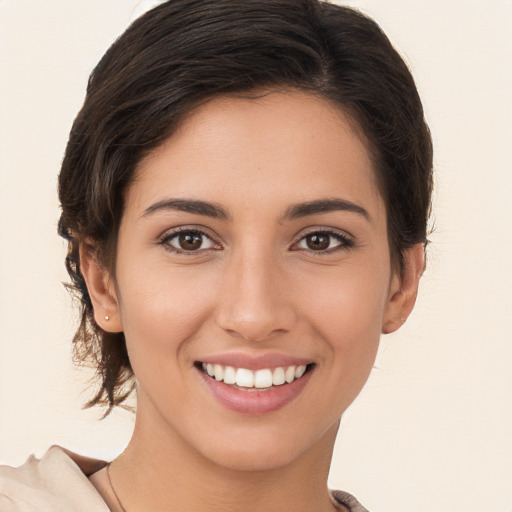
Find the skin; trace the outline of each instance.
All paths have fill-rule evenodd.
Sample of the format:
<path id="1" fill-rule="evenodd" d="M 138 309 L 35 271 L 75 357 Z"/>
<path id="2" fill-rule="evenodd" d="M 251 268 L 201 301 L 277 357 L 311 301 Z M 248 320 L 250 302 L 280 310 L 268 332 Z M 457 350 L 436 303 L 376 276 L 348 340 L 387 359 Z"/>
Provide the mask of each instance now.
<path id="1" fill-rule="evenodd" d="M 354 123 L 342 111 L 320 98 L 294 91 L 273 92 L 259 99 L 217 98 L 191 113 L 176 133 L 140 163 L 135 182 L 129 187 L 119 235 L 115 278 L 97 263 L 92 252 L 82 247 L 82 267 L 94 305 L 96 320 L 105 331 L 125 331 L 129 356 L 139 385 L 135 432 L 126 450 L 112 465 L 111 476 L 125 510 L 163 510 L 171 502 L 175 511 L 213 510 L 334 510 L 326 485 L 331 456 L 340 417 L 361 390 L 372 368 L 381 333 L 398 329 L 413 308 L 423 264 L 423 247 L 419 244 L 406 252 L 404 274 L 393 272 L 387 233 L 386 208 L 378 189 L 370 157 Z M 277 353 L 303 358 L 315 364 L 307 383 L 297 398 L 278 410 L 260 415 L 246 415 L 228 409 L 212 396 L 195 364 L 201 358 L 234 352 L 252 355 Z M 228 219 L 160 207 L 168 199 L 191 200 L 214 203 L 228 214 Z M 292 206 L 327 199 L 343 200 L 361 209 L 337 209 L 290 218 Z M 177 228 L 202 230 L 208 237 L 199 238 L 199 250 L 172 252 L 181 246 L 173 231 Z M 313 251 L 311 234 L 322 232 L 330 248 Z"/>

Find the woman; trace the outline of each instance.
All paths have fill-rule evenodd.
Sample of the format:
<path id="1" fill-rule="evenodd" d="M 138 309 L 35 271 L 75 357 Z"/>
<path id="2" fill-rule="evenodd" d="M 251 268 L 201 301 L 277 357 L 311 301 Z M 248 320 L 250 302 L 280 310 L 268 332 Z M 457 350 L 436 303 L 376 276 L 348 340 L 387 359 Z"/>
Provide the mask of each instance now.
<path id="1" fill-rule="evenodd" d="M 102 386 L 88 405 L 121 406 L 135 386 L 138 394 L 134 434 L 125 451 L 111 463 L 84 459 L 54 446 L 41 461 L 32 459 L 19 469 L 2 468 L 1 510 L 265 510 L 366 510 L 348 493 L 327 490 L 327 475 L 340 417 L 364 385 L 374 361 L 381 333 L 393 332 L 401 326 L 413 308 L 423 267 L 431 189 L 432 147 L 418 94 L 408 69 L 376 24 L 356 11 L 316 0 L 243 0 L 171 0 L 138 19 L 109 50 L 91 75 L 85 102 L 73 125 L 58 184 L 62 209 L 60 232 L 70 244 L 66 264 L 81 303 L 82 319 L 74 340 L 77 356 L 95 359 Z"/>

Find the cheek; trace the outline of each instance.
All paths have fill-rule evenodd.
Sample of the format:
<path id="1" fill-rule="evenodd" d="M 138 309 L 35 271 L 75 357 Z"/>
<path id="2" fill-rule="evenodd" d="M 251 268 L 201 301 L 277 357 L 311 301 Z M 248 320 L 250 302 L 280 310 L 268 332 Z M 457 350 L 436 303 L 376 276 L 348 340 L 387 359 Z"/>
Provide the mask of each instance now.
<path id="1" fill-rule="evenodd" d="M 310 276 L 303 308 L 309 323 L 314 329 L 319 338 L 323 339 L 329 353 L 328 364 L 332 364 L 334 370 L 338 370 L 344 379 L 351 379 L 360 384 L 360 377 L 365 379 L 373 364 L 379 343 L 382 326 L 382 320 L 387 303 L 390 274 L 386 266 L 379 263 L 367 266 L 363 269 L 346 267 L 330 272 L 329 278 L 317 276 Z"/>
<path id="2" fill-rule="evenodd" d="M 127 346 L 134 370 L 137 374 L 136 367 L 143 361 L 155 361 L 160 365 L 176 360 L 176 353 L 183 355 L 188 346 L 188 342 L 211 311 L 215 287 L 215 276 L 207 272 L 200 275 L 195 271 L 183 267 L 177 270 L 157 264 L 149 266 L 146 261 L 145 266 L 118 266 L 118 283 L 120 294 L 120 309 Z M 144 272 L 136 271 L 144 267 Z"/>

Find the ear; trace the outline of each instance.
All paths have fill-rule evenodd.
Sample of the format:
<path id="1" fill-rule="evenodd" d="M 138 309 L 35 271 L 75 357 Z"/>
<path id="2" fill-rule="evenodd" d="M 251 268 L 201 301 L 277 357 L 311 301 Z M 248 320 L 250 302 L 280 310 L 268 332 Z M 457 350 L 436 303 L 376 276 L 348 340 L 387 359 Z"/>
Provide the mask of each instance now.
<path id="1" fill-rule="evenodd" d="M 110 332 L 123 332 L 123 327 L 120 315 L 119 303 L 113 280 L 107 270 L 98 262 L 93 242 L 87 241 L 80 243 L 80 267 L 81 273 L 85 280 L 88 292 L 93 305 L 94 315 L 95 320 L 99 327 L 105 331 Z"/>
<path id="2" fill-rule="evenodd" d="M 382 330 L 383 334 L 391 333 L 397 330 L 406 320 L 412 311 L 416 301 L 420 277 L 423 273 L 425 266 L 424 244 L 420 243 L 406 250 L 404 256 L 404 266 L 402 274 L 395 273 L 391 281 L 388 303 L 383 317 Z"/>

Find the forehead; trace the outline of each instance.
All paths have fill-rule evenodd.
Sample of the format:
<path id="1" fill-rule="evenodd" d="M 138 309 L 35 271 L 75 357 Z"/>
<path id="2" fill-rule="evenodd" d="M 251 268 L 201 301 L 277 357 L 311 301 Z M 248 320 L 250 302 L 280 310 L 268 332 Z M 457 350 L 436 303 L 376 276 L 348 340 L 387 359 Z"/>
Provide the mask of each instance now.
<path id="1" fill-rule="evenodd" d="M 183 196 L 212 200 L 212 194 L 219 200 L 225 198 L 246 206 L 255 200 L 262 204 L 289 200 L 295 202 L 314 200 L 320 197 L 343 195 L 347 200 L 373 202 L 380 197 L 371 158 L 355 121 L 338 107 L 318 96 L 296 91 L 268 93 L 249 97 L 234 96 L 215 98 L 191 112 L 167 141 L 144 158 L 139 165 L 135 182 L 128 194 L 129 202 L 138 201 L 141 209 L 147 201 L 156 201 L 164 192 L 177 197 Z"/>

